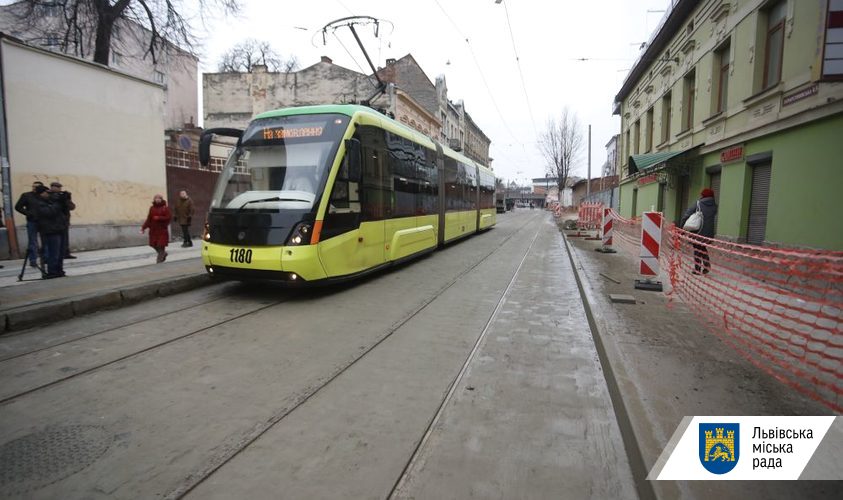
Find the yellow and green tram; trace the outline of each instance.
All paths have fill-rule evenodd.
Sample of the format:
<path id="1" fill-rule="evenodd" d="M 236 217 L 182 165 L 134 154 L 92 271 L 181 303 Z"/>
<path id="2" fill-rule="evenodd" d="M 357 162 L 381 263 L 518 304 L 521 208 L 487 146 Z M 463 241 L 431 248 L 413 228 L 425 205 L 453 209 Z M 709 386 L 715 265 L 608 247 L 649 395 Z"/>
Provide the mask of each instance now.
<path id="1" fill-rule="evenodd" d="M 259 114 L 244 131 L 232 129 L 206 129 L 200 142 L 200 160 L 207 165 L 211 139 L 214 134 L 236 137 L 238 141 L 218 178 L 207 219 L 202 247 L 202 260 L 209 274 L 240 279 L 273 279 L 295 284 L 326 283 L 351 279 L 424 254 L 453 241 L 492 227 L 496 223 L 495 180 L 491 170 L 370 108 L 353 105 L 325 105 L 282 109 Z"/>

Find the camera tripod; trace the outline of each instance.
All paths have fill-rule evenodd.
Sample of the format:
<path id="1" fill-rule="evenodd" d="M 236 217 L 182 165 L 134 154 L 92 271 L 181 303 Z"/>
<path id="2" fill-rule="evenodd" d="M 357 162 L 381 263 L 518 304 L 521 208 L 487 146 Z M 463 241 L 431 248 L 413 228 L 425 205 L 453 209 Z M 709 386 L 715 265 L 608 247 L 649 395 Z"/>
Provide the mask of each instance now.
<path id="1" fill-rule="evenodd" d="M 29 262 L 29 258 L 31 254 L 31 249 L 27 248 L 27 250 L 18 279 L 18 281 L 30 281 L 36 279 L 43 279 L 43 277 L 46 273 L 44 267 L 43 260 L 39 254 L 36 264 L 37 269 L 41 272 L 41 276 L 37 278 L 32 279 L 24 280 L 24 276 Z"/>

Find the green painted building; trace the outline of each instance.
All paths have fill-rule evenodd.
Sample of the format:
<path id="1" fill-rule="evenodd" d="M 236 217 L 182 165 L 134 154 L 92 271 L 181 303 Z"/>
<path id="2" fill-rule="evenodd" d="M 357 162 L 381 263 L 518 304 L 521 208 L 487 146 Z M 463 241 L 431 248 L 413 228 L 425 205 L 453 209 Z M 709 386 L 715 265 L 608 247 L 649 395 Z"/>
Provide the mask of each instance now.
<path id="1" fill-rule="evenodd" d="M 667 221 L 678 221 L 684 209 L 692 205 L 704 186 L 714 189 L 719 209 L 716 230 L 718 238 L 755 244 L 843 250 L 843 184 L 843 24 L 843 12 L 836 11 L 841 2 L 834 0 L 777 0 L 769 1 L 679 0 L 673 4 L 624 83 L 615 100 L 615 112 L 621 115 L 620 214 L 628 218 L 652 209 L 664 212 Z"/>

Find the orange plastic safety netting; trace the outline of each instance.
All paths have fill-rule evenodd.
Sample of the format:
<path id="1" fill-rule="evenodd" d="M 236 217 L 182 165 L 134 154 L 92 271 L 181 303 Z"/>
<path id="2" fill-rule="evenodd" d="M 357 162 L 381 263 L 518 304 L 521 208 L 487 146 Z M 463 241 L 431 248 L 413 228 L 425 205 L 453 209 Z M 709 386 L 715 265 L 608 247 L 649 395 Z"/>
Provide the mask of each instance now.
<path id="1" fill-rule="evenodd" d="M 696 313 L 706 319 L 712 330 L 750 361 L 779 380 L 824 403 L 836 411 L 843 409 L 843 252 L 785 249 L 735 243 L 701 237 L 672 225 L 668 230 L 669 243 L 662 248 L 662 263 L 669 277 L 672 294 L 678 295 Z"/>
<path id="2" fill-rule="evenodd" d="M 776 248 L 735 243 L 701 237 L 670 224 L 662 230 L 661 264 L 670 281 L 669 295 L 681 298 L 693 312 L 702 318 L 711 330 L 745 358 L 780 381 L 839 411 L 843 410 L 843 252 Z M 640 253 L 641 219 L 625 219 L 612 210 L 615 246 L 634 256 Z"/>

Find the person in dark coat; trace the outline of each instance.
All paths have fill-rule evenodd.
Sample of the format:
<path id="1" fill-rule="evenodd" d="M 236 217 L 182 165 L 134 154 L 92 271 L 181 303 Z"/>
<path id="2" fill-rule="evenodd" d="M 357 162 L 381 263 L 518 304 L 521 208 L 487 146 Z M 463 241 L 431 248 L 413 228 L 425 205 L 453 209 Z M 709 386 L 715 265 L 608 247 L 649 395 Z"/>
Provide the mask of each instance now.
<path id="1" fill-rule="evenodd" d="M 27 256 L 31 267 L 37 267 L 37 262 L 39 254 L 38 233 L 38 229 L 35 220 L 35 214 L 33 209 L 38 202 L 38 195 L 35 190 L 40 186 L 43 187 L 43 183 L 39 181 L 34 181 L 30 192 L 22 193 L 14 207 L 16 211 L 26 216 L 27 226 L 27 235 L 28 239 Z"/>
<path id="2" fill-rule="evenodd" d="M 51 194 L 50 189 L 42 185 L 36 188 L 36 194 L 40 197 L 33 205 L 34 216 L 42 242 L 46 269 L 42 277 L 46 279 L 56 278 L 65 276 L 63 269 L 62 238 L 67 226 L 67 222 L 60 204 Z"/>
<path id="3" fill-rule="evenodd" d="M 169 226 L 172 216 L 169 207 L 161 194 L 155 195 L 146 220 L 143 224 L 141 230 L 141 235 L 149 228 L 149 244 L 157 253 L 157 263 L 165 262 L 167 255 L 165 250 L 169 242 Z"/>
<path id="4" fill-rule="evenodd" d="M 699 200 L 685 211 L 680 221 L 679 227 L 683 227 L 688 218 L 697 211 L 698 206 L 703 215 L 703 222 L 699 230 L 693 233 L 694 235 L 707 238 L 713 238 L 715 234 L 715 217 L 717 213 L 717 206 L 714 198 L 715 192 L 709 188 L 705 188 L 701 191 Z M 694 250 L 694 261 L 695 265 L 693 274 L 708 274 L 711 269 L 710 259 L 704 238 L 696 238 L 692 236 L 692 239 L 697 241 L 692 243 Z"/>
<path id="5" fill-rule="evenodd" d="M 67 226 L 62 236 L 62 254 L 64 259 L 76 259 L 76 256 L 71 255 L 69 249 L 69 240 L 70 212 L 76 208 L 75 204 L 72 200 L 72 195 L 69 191 L 64 191 L 61 182 L 55 181 L 50 184 L 51 197 L 59 204 L 67 222 Z"/>
<path id="6" fill-rule="evenodd" d="M 174 208 L 174 213 L 177 223 L 181 226 L 183 238 L 183 242 L 182 247 L 191 247 L 193 246 L 189 230 L 192 220 L 195 211 L 193 201 L 188 195 L 186 190 L 181 190 L 179 193 L 179 197 Z"/>

